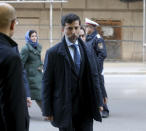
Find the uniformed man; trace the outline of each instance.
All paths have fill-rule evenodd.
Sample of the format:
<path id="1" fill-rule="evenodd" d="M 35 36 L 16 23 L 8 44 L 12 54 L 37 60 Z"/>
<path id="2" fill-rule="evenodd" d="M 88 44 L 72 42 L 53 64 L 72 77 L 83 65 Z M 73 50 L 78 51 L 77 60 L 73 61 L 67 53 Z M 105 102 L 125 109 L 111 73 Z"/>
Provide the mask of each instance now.
<path id="1" fill-rule="evenodd" d="M 88 47 L 93 48 L 95 52 L 94 52 L 96 60 L 99 73 L 100 79 L 99 77 L 101 90 L 102 92 L 104 105 L 103 106 L 102 116 L 103 118 L 107 118 L 109 115 L 109 110 L 107 106 L 107 95 L 104 84 L 103 67 L 104 59 L 105 59 L 107 55 L 106 51 L 106 47 L 103 39 L 98 33 L 96 29 L 97 26 L 99 26 L 99 24 L 87 18 L 85 19 L 86 35 L 87 35 L 86 38 L 86 45 L 87 43 Z"/>

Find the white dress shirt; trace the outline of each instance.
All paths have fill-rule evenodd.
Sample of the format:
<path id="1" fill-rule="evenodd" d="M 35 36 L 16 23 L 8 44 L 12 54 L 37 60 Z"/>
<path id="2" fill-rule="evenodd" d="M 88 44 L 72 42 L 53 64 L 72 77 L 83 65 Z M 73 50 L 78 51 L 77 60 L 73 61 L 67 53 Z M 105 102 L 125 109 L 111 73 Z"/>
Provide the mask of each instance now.
<path id="1" fill-rule="evenodd" d="M 80 51 L 78 43 L 79 43 L 77 39 L 75 42 L 76 43 L 71 43 L 68 39 L 66 35 L 65 38 L 68 48 L 70 52 L 70 54 L 72 58 L 73 62 L 74 60 L 74 49 L 70 46 L 74 44 L 78 45 L 77 48 L 77 49 L 79 53 L 80 54 Z M 80 55 L 80 56 L 81 56 L 82 55 Z"/>

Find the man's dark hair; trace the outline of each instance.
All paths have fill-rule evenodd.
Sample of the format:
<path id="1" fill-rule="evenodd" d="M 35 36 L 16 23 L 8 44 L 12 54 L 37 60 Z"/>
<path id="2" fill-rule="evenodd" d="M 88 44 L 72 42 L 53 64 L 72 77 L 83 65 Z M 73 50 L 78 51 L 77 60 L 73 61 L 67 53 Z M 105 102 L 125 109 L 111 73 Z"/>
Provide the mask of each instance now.
<path id="1" fill-rule="evenodd" d="M 61 22 L 62 26 L 65 26 L 66 23 L 72 24 L 71 23 L 77 20 L 79 21 L 79 25 L 81 25 L 81 22 L 80 17 L 75 14 L 71 13 L 69 14 L 68 14 L 62 17 Z"/>
<path id="2" fill-rule="evenodd" d="M 32 34 L 35 33 L 37 34 L 38 33 L 34 30 L 30 30 L 29 32 L 29 36 L 30 38 Z"/>

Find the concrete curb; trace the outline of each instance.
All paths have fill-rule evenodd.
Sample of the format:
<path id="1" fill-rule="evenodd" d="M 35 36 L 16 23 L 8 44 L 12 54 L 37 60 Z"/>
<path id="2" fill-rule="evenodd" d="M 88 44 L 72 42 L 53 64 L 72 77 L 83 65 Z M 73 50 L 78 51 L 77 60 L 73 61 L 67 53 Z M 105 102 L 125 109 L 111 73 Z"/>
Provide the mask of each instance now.
<path id="1" fill-rule="evenodd" d="M 146 75 L 146 72 L 104 72 L 104 75 Z"/>

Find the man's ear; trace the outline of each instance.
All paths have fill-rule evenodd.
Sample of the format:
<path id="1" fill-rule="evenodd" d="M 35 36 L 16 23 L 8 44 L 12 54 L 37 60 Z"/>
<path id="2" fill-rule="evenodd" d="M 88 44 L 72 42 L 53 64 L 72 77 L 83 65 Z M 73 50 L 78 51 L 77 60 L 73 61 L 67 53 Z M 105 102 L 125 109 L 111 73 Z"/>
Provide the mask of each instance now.
<path id="1" fill-rule="evenodd" d="M 15 22 L 16 21 L 12 21 L 10 26 L 10 30 L 14 30 Z"/>

